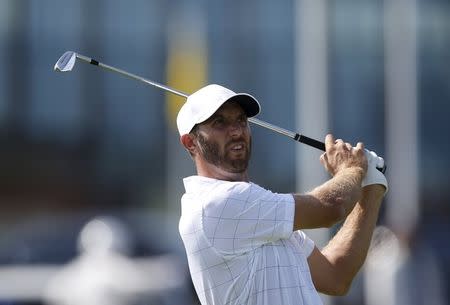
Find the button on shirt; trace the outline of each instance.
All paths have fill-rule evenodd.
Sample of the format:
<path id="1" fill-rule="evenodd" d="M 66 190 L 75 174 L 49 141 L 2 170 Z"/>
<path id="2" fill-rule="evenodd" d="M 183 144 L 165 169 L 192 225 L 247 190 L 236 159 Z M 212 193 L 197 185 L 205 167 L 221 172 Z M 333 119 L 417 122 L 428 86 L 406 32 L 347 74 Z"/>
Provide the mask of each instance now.
<path id="1" fill-rule="evenodd" d="M 253 183 L 224 181 L 198 176 L 184 178 L 184 183 L 186 192 L 181 199 L 182 213 L 179 224 L 179 230 L 186 250 L 190 272 L 195 289 L 202 305 L 252 305 L 300 305 L 323 304 L 313 285 L 307 260 L 314 247 L 314 243 L 301 231 L 293 231 L 294 209 L 294 197 L 290 194 L 276 194 Z"/>

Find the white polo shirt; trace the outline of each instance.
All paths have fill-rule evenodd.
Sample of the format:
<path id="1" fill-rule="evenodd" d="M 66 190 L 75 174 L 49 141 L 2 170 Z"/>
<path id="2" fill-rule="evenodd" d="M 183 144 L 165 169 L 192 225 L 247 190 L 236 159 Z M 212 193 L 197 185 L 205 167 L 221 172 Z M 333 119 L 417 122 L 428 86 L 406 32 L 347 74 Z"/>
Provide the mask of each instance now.
<path id="1" fill-rule="evenodd" d="M 312 282 L 307 260 L 314 247 L 314 243 L 301 231 L 293 231 L 294 209 L 294 197 L 290 194 L 275 194 L 253 183 L 224 181 L 198 176 L 184 178 L 186 192 L 181 199 L 182 208 L 179 229 L 186 250 L 190 272 L 195 289 L 202 305 L 239 305 L 299 305 L 322 304 Z"/>

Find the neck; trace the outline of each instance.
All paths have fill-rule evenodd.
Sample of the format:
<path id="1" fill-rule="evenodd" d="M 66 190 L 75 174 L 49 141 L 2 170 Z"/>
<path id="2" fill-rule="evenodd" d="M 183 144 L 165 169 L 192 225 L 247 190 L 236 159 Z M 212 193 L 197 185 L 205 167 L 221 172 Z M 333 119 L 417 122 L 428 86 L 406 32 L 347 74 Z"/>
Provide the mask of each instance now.
<path id="1" fill-rule="evenodd" d="M 246 170 L 242 172 L 236 173 L 227 171 L 219 167 L 209 163 L 197 163 L 196 166 L 198 175 L 210 178 L 227 181 L 242 181 L 249 182 L 248 175 L 248 171 Z"/>

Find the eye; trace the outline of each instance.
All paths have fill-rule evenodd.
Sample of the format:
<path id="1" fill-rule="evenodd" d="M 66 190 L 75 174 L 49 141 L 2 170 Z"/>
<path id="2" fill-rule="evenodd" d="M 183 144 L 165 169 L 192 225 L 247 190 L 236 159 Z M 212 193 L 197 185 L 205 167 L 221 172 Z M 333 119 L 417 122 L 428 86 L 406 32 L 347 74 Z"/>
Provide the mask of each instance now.
<path id="1" fill-rule="evenodd" d="M 246 126 L 247 124 L 247 118 L 246 116 L 243 116 L 239 117 L 238 121 L 241 126 Z"/>
<path id="2" fill-rule="evenodd" d="M 213 121 L 213 125 L 217 127 L 222 126 L 225 124 L 225 121 L 223 117 L 216 117 Z"/>

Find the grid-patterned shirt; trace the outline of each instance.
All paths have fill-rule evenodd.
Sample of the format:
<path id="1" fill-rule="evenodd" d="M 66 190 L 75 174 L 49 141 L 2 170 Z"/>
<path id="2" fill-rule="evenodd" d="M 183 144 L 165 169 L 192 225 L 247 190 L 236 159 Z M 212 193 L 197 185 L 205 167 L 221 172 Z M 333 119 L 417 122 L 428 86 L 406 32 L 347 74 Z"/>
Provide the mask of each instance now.
<path id="1" fill-rule="evenodd" d="M 184 178 L 186 192 L 181 199 L 182 213 L 179 225 L 179 229 L 186 250 L 190 272 L 196 292 L 202 305 L 245 305 L 291 305 L 322 304 L 312 282 L 307 260 L 314 247 L 314 243 L 301 231 L 293 231 L 294 207 L 294 197 L 290 194 L 277 194 L 262 188 L 254 183 L 224 181 L 198 176 Z"/>

